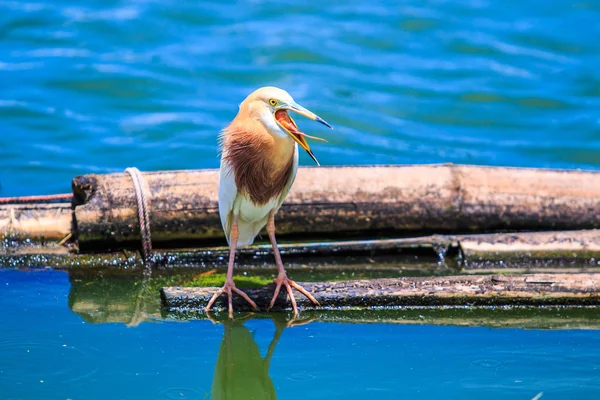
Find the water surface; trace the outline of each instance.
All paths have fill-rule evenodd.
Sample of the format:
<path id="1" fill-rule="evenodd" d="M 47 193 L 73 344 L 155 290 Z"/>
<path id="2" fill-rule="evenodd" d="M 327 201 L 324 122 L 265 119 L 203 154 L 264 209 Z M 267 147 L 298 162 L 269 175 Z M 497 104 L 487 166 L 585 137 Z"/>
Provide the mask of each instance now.
<path id="1" fill-rule="evenodd" d="M 257 86 L 278 85 L 335 126 L 334 132 L 310 121 L 298 119 L 301 129 L 330 141 L 312 145 L 322 165 L 434 163 L 444 162 L 535 167 L 600 169 L 600 5 L 593 1 L 379 1 L 295 1 L 206 2 L 163 0 L 57 1 L 0 0 L 0 196 L 69 192 L 71 178 L 77 174 L 118 172 L 132 165 L 144 170 L 218 167 L 216 135 L 235 115 L 238 103 Z M 138 399 L 270 398 L 293 399 L 370 398 L 531 399 L 543 392 L 542 399 L 596 399 L 600 390 L 600 331 L 577 329 L 552 330 L 393 324 L 351 324 L 314 322 L 289 329 L 263 318 L 242 324 L 163 320 L 156 310 L 115 302 L 110 287 L 102 287 L 103 296 L 87 302 L 76 296 L 95 291 L 95 285 L 71 283 L 66 272 L 23 272 L 0 270 L 0 392 L 2 399 Z M 141 312 L 141 319 L 125 319 L 132 308 Z M 303 153 L 300 164 L 312 165 Z"/>
<path id="2" fill-rule="evenodd" d="M 323 165 L 447 162 L 492 165 L 600 169 L 600 5 L 588 0 L 525 1 L 332 1 L 264 1 L 238 2 L 60 0 L 56 1 L 0 0 L 0 196 L 68 192 L 72 176 L 92 172 L 116 172 L 133 165 L 145 170 L 218 167 L 216 135 L 235 115 L 238 103 L 255 88 L 272 84 L 288 90 L 297 100 L 335 125 L 333 132 L 309 120 L 298 120 L 303 130 L 329 139 L 329 144 L 314 143 L 314 150 Z M 312 160 L 302 154 L 301 164 L 312 165 Z"/>
<path id="3" fill-rule="evenodd" d="M 286 329 L 280 318 L 276 324 L 268 319 L 214 324 L 208 321 L 177 322 L 173 320 L 137 323 L 110 322 L 94 323 L 81 312 L 70 311 L 69 281 L 67 272 L 0 270 L 0 308 L 3 312 L 3 322 L 0 328 L 0 391 L 3 399 L 219 399 L 321 399 L 344 398 L 379 399 L 419 398 L 482 399 L 531 399 L 542 391 L 544 399 L 595 399 L 600 389 L 600 330 L 547 330 L 499 329 L 426 325 L 311 323 Z M 108 291 L 102 303 L 96 303 L 96 309 L 120 313 Z"/>

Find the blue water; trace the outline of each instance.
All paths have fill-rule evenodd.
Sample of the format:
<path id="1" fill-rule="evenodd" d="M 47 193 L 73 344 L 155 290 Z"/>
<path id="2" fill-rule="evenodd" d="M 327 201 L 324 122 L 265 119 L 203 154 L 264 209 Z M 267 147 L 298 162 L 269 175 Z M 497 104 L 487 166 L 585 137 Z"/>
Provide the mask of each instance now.
<path id="1" fill-rule="evenodd" d="M 315 153 L 324 165 L 449 162 L 491 165 L 600 169 L 600 3 L 592 0 L 518 1 L 467 0 L 441 1 L 253 1 L 242 4 L 231 1 L 207 2 L 172 0 L 150 1 L 0 0 L 0 196 L 68 192 L 72 176 L 92 172 L 116 172 L 133 165 L 145 170 L 218 167 L 216 134 L 236 113 L 238 103 L 255 88 L 272 84 L 288 90 L 298 101 L 335 125 L 334 132 L 305 119 L 297 121 L 305 131 L 327 138 L 330 143 L 314 143 Z M 303 153 L 301 164 L 313 163 Z"/>
<path id="2" fill-rule="evenodd" d="M 436 398 L 453 399 L 531 399 L 542 391 L 544 399 L 597 399 L 600 392 L 600 330 L 563 330 L 553 331 L 371 324 L 310 323 L 306 325 L 283 329 L 270 350 L 276 329 L 270 320 L 251 320 L 242 325 L 225 325 L 202 321 L 143 323 L 136 327 L 128 327 L 121 323 L 90 324 L 68 308 L 69 282 L 67 272 L 26 272 L 0 270 L 2 324 L 0 328 L 0 394 L 2 399 L 240 399 L 332 399 L 336 398 L 363 399 Z"/>
<path id="3" fill-rule="evenodd" d="M 334 132 L 310 121 L 297 119 L 302 130 L 330 140 L 312 146 L 322 165 L 430 163 L 445 162 L 536 167 L 600 169 L 600 2 L 587 0 L 519 1 L 466 0 L 444 1 L 257 1 L 245 2 L 61 0 L 50 1 L 0 0 L 0 196 L 70 192 L 70 180 L 78 174 L 118 172 L 131 165 L 146 170 L 218 167 L 216 135 L 235 115 L 238 103 L 255 88 L 271 84 L 286 89 L 302 104 L 335 125 Z M 277 331 L 270 320 L 252 320 L 243 325 L 221 325 L 204 321 L 145 323 L 133 328 L 120 323 L 91 324 L 68 308 L 69 281 L 66 273 L 0 271 L 0 399 L 142 399 L 265 398 L 297 399 L 372 398 L 530 399 L 543 391 L 543 399 L 598 399 L 600 391 L 600 332 L 596 330 L 552 331 L 371 324 L 315 323 Z M 268 350 L 276 332 L 282 337 Z M 302 153 L 301 165 L 313 164 Z"/>

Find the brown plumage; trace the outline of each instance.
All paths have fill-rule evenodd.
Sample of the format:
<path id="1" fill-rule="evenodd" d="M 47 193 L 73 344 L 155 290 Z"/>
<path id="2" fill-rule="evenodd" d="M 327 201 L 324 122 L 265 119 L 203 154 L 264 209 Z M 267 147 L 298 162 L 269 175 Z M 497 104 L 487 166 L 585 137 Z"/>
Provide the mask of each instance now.
<path id="1" fill-rule="evenodd" d="M 222 156 L 231 166 L 229 173 L 233 173 L 238 191 L 247 194 L 255 205 L 264 205 L 273 198 L 281 195 L 293 172 L 293 162 L 294 142 L 268 134 L 260 123 L 252 124 L 247 123 L 243 126 L 234 120 L 221 134 L 222 148 L 226 149 Z"/>

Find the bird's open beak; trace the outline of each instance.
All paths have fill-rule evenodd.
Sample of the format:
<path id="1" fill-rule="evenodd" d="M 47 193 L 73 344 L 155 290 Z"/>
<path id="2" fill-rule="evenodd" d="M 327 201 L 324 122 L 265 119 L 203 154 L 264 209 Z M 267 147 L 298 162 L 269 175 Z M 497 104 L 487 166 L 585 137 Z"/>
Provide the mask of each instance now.
<path id="1" fill-rule="evenodd" d="M 303 107 L 295 103 L 291 104 L 287 104 L 277 109 L 274 114 L 275 119 L 280 126 L 310 155 L 317 165 L 320 165 L 310 148 L 306 139 L 307 138 L 323 141 L 327 141 L 324 139 L 308 135 L 300 131 L 296 123 L 287 112 L 289 110 L 321 123 L 330 128 L 333 129 L 331 125 L 317 115 Z"/>

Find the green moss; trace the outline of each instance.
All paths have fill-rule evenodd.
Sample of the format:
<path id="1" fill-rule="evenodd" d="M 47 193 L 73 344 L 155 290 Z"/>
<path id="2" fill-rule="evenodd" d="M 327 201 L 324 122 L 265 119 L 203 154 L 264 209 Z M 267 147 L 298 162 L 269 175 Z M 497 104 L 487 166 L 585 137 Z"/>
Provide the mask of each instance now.
<path id="1" fill-rule="evenodd" d="M 182 283 L 182 286 L 189 287 L 220 287 L 224 285 L 226 277 L 226 273 L 215 273 L 213 274 L 197 276 L 190 280 Z M 264 276 L 234 276 L 234 283 L 240 288 L 256 288 L 264 286 L 272 282 L 272 278 Z"/>

